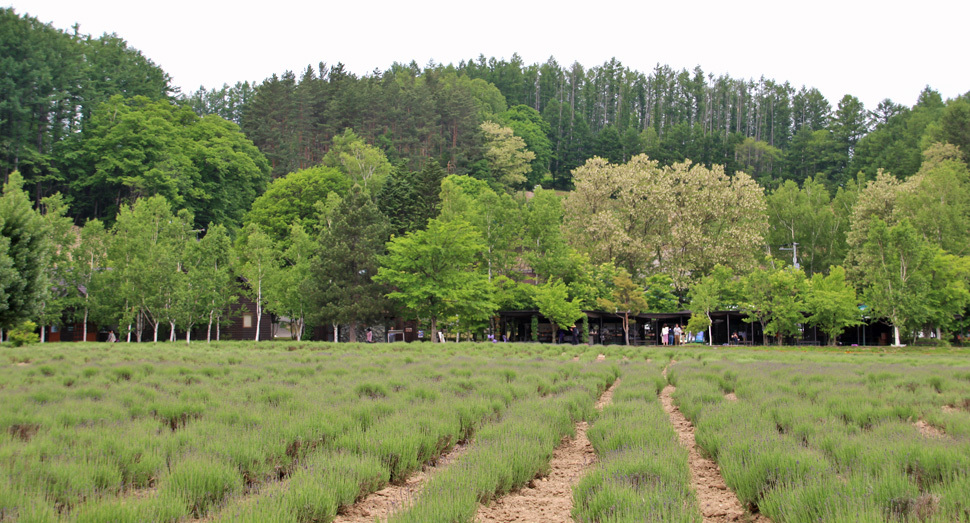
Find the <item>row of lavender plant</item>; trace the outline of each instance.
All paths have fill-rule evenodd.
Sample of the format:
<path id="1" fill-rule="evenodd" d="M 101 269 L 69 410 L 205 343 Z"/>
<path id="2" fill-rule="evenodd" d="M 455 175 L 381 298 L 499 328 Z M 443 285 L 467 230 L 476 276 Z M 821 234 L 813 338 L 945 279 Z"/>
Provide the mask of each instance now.
<path id="1" fill-rule="evenodd" d="M 618 368 L 596 365 L 581 372 L 574 371 L 564 375 L 549 395 L 520 402 L 509 409 L 498 423 L 482 429 L 476 436 L 472 448 L 453 464 L 433 477 L 414 504 L 391 517 L 391 523 L 452 523 L 473 521 L 480 503 L 486 503 L 499 496 L 517 490 L 536 478 L 548 474 L 553 452 L 564 436 L 574 434 L 575 421 L 589 418 L 592 414 L 594 400 L 618 375 Z"/>
<path id="2" fill-rule="evenodd" d="M 674 368 L 679 384 L 675 399 L 683 412 L 695 423 L 697 443 L 718 462 L 727 483 L 750 509 L 763 512 L 776 522 L 847 521 L 877 522 L 892 521 L 968 521 L 970 511 L 970 367 L 955 358 L 930 356 L 818 355 L 733 353 L 716 362 L 711 352 L 697 352 L 695 359 L 682 362 Z M 945 433 L 926 435 L 916 424 L 921 420 L 943 429 Z M 724 395 L 733 392 L 738 401 L 727 400 Z"/>
<path id="3" fill-rule="evenodd" d="M 687 450 L 683 448 L 658 399 L 658 395 L 666 384 L 657 365 L 630 364 L 622 366 L 623 380 L 614 392 L 611 405 L 606 406 L 587 433 L 600 462 L 583 477 L 574 491 L 573 520 L 584 523 L 615 522 L 672 522 L 695 523 L 702 520 L 695 493 L 691 488 Z"/>

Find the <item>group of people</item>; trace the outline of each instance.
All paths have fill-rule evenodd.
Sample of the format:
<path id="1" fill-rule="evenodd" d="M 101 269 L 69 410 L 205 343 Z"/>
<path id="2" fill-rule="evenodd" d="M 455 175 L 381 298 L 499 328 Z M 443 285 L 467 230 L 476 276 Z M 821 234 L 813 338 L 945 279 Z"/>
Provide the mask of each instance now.
<path id="1" fill-rule="evenodd" d="M 579 341 L 579 330 L 576 325 L 572 325 L 568 330 L 563 329 L 559 329 L 557 333 L 558 335 L 558 340 L 559 344 L 563 344 L 565 340 L 567 335 L 571 337 L 571 342 L 573 345 L 577 345 Z"/>
<path id="2" fill-rule="evenodd" d="M 681 345 L 683 340 L 684 331 L 678 323 L 672 329 L 665 323 L 661 330 L 661 341 L 663 345 Z M 689 340 L 689 333 L 687 337 Z"/>

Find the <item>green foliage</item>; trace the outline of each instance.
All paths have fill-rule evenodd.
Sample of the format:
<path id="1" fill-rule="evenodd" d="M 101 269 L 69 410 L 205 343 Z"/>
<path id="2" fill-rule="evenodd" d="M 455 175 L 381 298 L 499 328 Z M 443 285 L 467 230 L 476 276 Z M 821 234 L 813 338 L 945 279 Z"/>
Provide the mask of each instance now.
<path id="1" fill-rule="evenodd" d="M 862 323 L 855 289 L 847 284 L 844 267 L 836 266 L 831 269 L 828 275 L 816 274 L 809 280 L 805 300 L 806 311 L 810 314 L 807 320 L 809 324 L 818 326 L 829 338 L 829 345 L 836 345 L 837 337 L 848 327 L 858 325 Z"/>
<path id="2" fill-rule="evenodd" d="M 806 281 L 804 273 L 799 269 L 764 266 L 750 272 L 741 279 L 742 299 L 741 310 L 749 316 L 744 320 L 750 323 L 756 321 L 761 323 L 766 340 L 768 336 L 776 336 L 780 346 L 784 336 L 796 336 L 799 332 L 798 324 L 804 322 L 804 289 Z M 771 261 L 772 265 L 779 262 Z"/>
<path id="3" fill-rule="evenodd" d="M 386 246 L 388 254 L 380 258 L 380 267 L 373 281 L 385 284 L 394 289 L 387 296 L 418 316 L 431 319 L 432 333 L 436 333 L 439 319 L 451 316 L 457 316 L 470 320 L 487 318 L 495 308 L 487 277 L 475 270 L 475 259 L 483 248 L 479 234 L 467 222 L 432 219 L 428 223 L 428 229 L 411 232 L 402 237 L 393 238 Z"/>
<path id="4" fill-rule="evenodd" d="M 293 172 L 276 179 L 267 187 L 266 192 L 254 200 L 245 220 L 247 224 L 256 223 L 276 242 L 284 245 L 293 224 L 298 223 L 311 235 L 315 235 L 323 226 L 317 205 L 321 202 L 326 202 L 329 194 L 334 193 L 342 197 L 349 191 L 351 184 L 347 176 L 334 168 L 330 167 L 317 166 Z"/>
<path id="5" fill-rule="evenodd" d="M 50 292 L 48 274 L 52 245 L 49 228 L 42 217 L 33 209 L 27 194 L 22 190 L 23 178 L 14 171 L 3 188 L 3 194 L 0 198 L 0 328 L 10 328 L 27 320 L 37 318 Z"/>
<path id="6" fill-rule="evenodd" d="M 485 148 L 484 156 L 488 166 L 488 174 L 486 179 L 498 188 L 509 191 L 526 187 L 529 181 L 526 175 L 533 167 L 531 163 L 536 159 L 536 154 L 527 149 L 525 140 L 513 134 L 513 129 L 501 126 L 493 122 L 484 122 L 479 126 L 484 136 Z"/>
<path id="7" fill-rule="evenodd" d="M 630 274 L 621 268 L 613 280 L 613 289 L 609 298 L 601 298 L 597 299 L 597 305 L 606 311 L 622 317 L 625 339 L 625 343 L 629 345 L 629 333 L 630 315 L 636 315 L 647 310 L 649 305 L 645 298 L 643 289 L 632 280 Z"/>
<path id="8" fill-rule="evenodd" d="M 706 276 L 690 288 L 689 296 L 690 301 L 688 308 L 692 314 L 686 329 L 691 332 L 698 332 L 710 329 L 711 321 L 710 313 L 719 310 L 724 310 L 737 307 L 740 303 L 740 286 L 730 268 L 718 265 Z M 709 344 L 713 343 L 710 330 L 707 335 Z"/>
<path id="9" fill-rule="evenodd" d="M 467 176 L 450 175 L 441 184 L 441 218 L 445 220 L 459 219 L 468 222 L 478 231 L 485 243 L 485 248 L 482 252 L 482 269 L 487 271 L 490 281 L 496 277 L 517 277 L 516 267 L 522 248 L 522 209 L 512 197 L 506 193 L 496 193 L 483 181 Z"/>
<path id="10" fill-rule="evenodd" d="M 576 188 L 564 201 L 565 218 L 564 227 L 568 240 L 595 263 L 612 261 L 634 275 L 665 273 L 671 277 L 678 289 L 682 290 L 720 264 L 739 270 L 749 270 L 754 264 L 754 251 L 746 247 L 762 244 L 766 228 L 764 192 L 749 176 L 740 173 L 730 178 L 720 166 L 710 168 L 686 162 L 663 167 L 655 160 L 639 154 L 623 165 L 614 165 L 601 158 L 593 158 L 574 171 Z"/>
<path id="11" fill-rule="evenodd" d="M 256 196 L 263 191 L 268 178 L 269 166 L 262 154 L 246 139 L 235 125 L 215 116 L 200 119 L 189 108 L 176 106 L 167 100 L 155 101 L 145 97 L 126 99 L 117 94 L 96 108 L 80 136 L 70 144 L 75 161 L 70 169 L 70 190 L 76 204 L 75 212 L 83 216 L 112 220 L 120 205 L 129 204 L 142 197 L 162 195 L 178 209 L 187 209 L 199 218 L 198 226 L 213 221 L 237 228 Z"/>
<path id="12" fill-rule="evenodd" d="M 895 345 L 900 345 L 900 329 L 912 323 L 921 324 L 928 312 L 927 301 L 930 279 L 929 269 L 935 251 L 919 235 L 907 219 L 897 225 L 890 227 L 877 218 L 872 224 L 861 254 L 860 283 L 863 289 L 863 297 L 867 306 L 871 308 L 872 315 L 887 317 L 895 328 Z"/>
<path id="13" fill-rule="evenodd" d="M 585 316 L 581 308 L 581 304 L 576 299 L 568 300 L 566 285 L 561 281 L 551 279 L 535 289 L 535 301 L 541 314 L 561 329 L 570 329 L 580 318 Z"/>
<path id="14" fill-rule="evenodd" d="M 789 255 L 780 248 L 791 249 L 792 243 L 797 243 L 798 261 L 807 274 L 827 271 L 830 266 L 841 263 L 845 256 L 845 238 L 849 222 L 841 216 L 827 189 L 819 179 L 809 177 L 804 180 L 801 187 L 789 179 L 767 196 L 768 208 L 769 230 L 767 238 L 773 256 L 783 260 Z"/>
<path id="15" fill-rule="evenodd" d="M 185 302 L 177 304 L 180 297 L 185 297 L 184 256 L 187 243 L 191 236 L 192 218 L 185 210 L 174 216 L 168 201 L 161 195 L 137 200 L 131 207 L 123 207 L 112 229 L 112 234 L 108 242 L 106 263 L 112 270 L 98 273 L 96 288 L 100 290 L 99 300 L 102 306 L 111 309 L 113 322 L 133 327 L 140 342 L 145 323 L 153 329 L 153 339 L 157 340 L 160 325 L 173 321 L 188 306 Z"/>
<path id="16" fill-rule="evenodd" d="M 232 465 L 205 455 L 184 460 L 174 467 L 169 475 L 161 480 L 160 492 L 174 494 L 181 498 L 195 517 L 202 517 L 207 514 L 212 507 L 218 505 L 226 498 L 242 489 L 242 480 Z"/>
<path id="17" fill-rule="evenodd" d="M 65 309 L 74 299 L 78 291 L 70 286 L 71 273 L 75 270 L 72 263 L 71 252 L 77 241 L 77 236 L 73 229 L 73 220 L 66 216 L 69 208 L 60 193 L 43 199 L 41 203 L 42 215 L 50 242 L 51 254 L 46 277 L 50 285 L 49 291 L 42 301 L 37 319 L 42 326 L 51 325 L 59 325 Z"/>
<path id="18" fill-rule="evenodd" d="M 646 310 L 651 312 L 662 313 L 676 312 L 681 309 L 679 297 L 674 293 L 675 287 L 672 278 L 666 274 L 661 273 L 648 276 L 644 280 L 644 295 L 647 305 Z"/>
<path id="19" fill-rule="evenodd" d="M 7 333 L 7 341 L 15 347 L 19 347 L 25 345 L 39 342 L 39 335 L 36 331 L 38 326 L 32 321 L 26 321 L 10 328 Z"/>
<path id="20" fill-rule="evenodd" d="M 271 284 L 278 277 L 280 265 L 278 252 L 271 238 L 256 223 L 251 223 L 242 231 L 235 248 L 236 272 L 245 279 L 244 291 L 256 305 L 256 324 L 255 341 L 260 340 L 261 319 L 266 300 L 272 298 Z"/>
<path id="21" fill-rule="evenodd" d="M 337 208 L 331 225 L 323 229 L 319 237 L 317 248 L 318 255 L 314 262 L 307 267 L 307 274 L 312 277 L 313 297 L 307 311 L 315 309 L 320 320 L 350 325 L 350 342 L 356 341 L 356 328 L 358 324 L 379 321 L 388 309 L 388 305 L 383 295 L 386 291 L 386 286 L 372 279 L 378 272 L 378 258 L 383 252 L 390 233 L 389 223 L 361 187 L 355 186 Z M 296 287 L 302 281 L 297 275 L 289 286 Z"/>
<path id="22" fill-rule="evenodd" d="M 553 157 L 552 146 L 548 136 L 551 132 L 550 125 L 545 121 L 537 110 L 525 105 L 515 105 L 499 115 L 497 119 L 499 123 L 512 129 L 514 135 L 522 139 L 528 151 L 533 153 L 534 157 L 531 161 L 531 169 L 526 175 L 526 187 L 535 187 L 548 172 Z"/>
<path id="23" fill-rule="evenodd" d="M 366 143 L 349 128 L 341 135 L 334 137 L 333 142 L 327 153 L 322 159 L 322 165 L 339 169 L 349 177 L 352 184 L 360 185 L 369 194 L 376 194 L 391 171 L 391 166 L 383 152 L 379 149 Z"/>

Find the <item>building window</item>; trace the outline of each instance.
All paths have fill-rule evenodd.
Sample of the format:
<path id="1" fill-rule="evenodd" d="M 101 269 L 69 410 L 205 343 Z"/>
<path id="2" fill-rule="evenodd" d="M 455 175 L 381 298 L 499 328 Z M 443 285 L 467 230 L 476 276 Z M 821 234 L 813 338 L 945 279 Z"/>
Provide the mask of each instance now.
<path id="1" fill-rule="evenodd" d="M 253 316 L 250 314 L 244 314 L 243 317 L 243 328 L 252 328 L 253 326 Z"/>

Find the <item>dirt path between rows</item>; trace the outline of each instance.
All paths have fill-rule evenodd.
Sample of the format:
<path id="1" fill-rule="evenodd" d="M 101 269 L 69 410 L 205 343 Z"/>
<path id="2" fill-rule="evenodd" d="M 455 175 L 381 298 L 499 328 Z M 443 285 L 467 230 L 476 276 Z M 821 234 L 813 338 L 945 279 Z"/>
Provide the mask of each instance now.
<path id="1" fill-rule="evenodd" d="M 770 523 L 769 519 L 761 515 L 751 515 L 746 513 L 735 494 L 727 487 L 716 463 L 702 456 L 696 444 L 692 425 L 673 403 L 672 395 L 676 388 L 668 384 L 661 393 L 660 399 L 664 409 L 679 436 L 680 442 L 689 452 L 689 462 L 692 487 L 696 493 L 703 517 L 703 521 L 715 523 L 741 521 L 759 523 Z M 667 374 L 667 368 L 676 363 L 673 359 L 663 371 L 664 378 Z"/>
<path id="2" fill-rule="evenodd" d="M 550 464 L 551 470 L 548 476 L 535 480 L 523 489 L 493 501 L 487 506 L 480 506 L 475 522 L 484 523 L 532 522 L 553 523 L 572 523 L 571 513 L 573 506 L 572 489 L 591 465 L 596 462 L 596 454 L 586 435 L 588 428 L 587 421 L 580 421 L 575 426 L 576 437 L 566 439 L 555 451 Z M 596 410 L 601 410 L 612 401 L 613 391 L 621 380 L 617 379 L 601 396 L 595 406 Z"/>
<path id="3" fill-rule="evenodd" d="M 408 477 L 403 485 L 390 485 L 367 496 L 362 500 L 356 503 L 334 519 L 334 523 L 373 523 L 377 521 L 386 521 L 392 514 L 411 506 L 426 483 L 434 474 L 456 460 L 467 451 L 468 443 L 457 445 L 437 459 L 435 466 L 426 466 L 419 472 Z"/>

